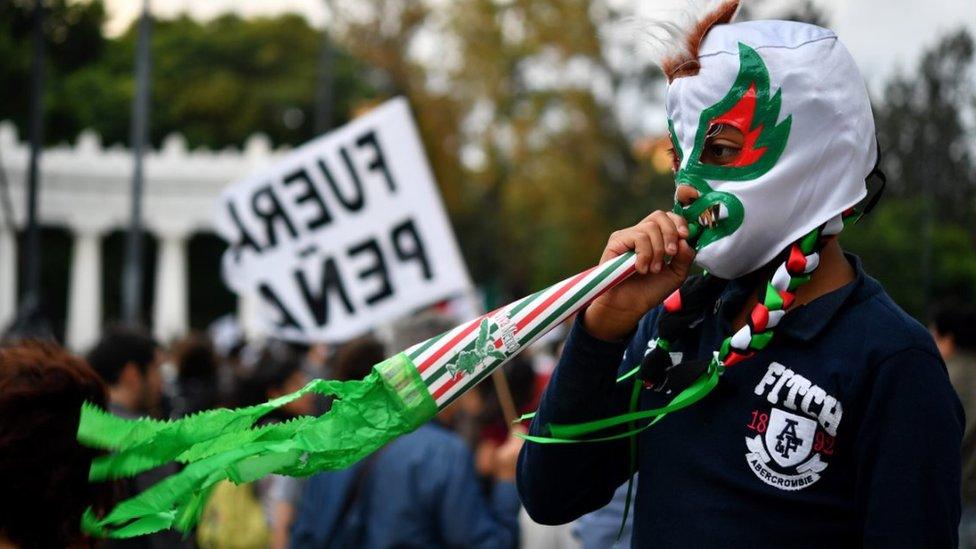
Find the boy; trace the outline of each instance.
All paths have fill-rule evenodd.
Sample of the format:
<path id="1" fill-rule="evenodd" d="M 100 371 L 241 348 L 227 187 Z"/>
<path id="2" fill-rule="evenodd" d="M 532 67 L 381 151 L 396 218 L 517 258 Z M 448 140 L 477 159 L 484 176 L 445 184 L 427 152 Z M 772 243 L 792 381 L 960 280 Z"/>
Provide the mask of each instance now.
<path id="1" fill-rule="evenodd" d="M 935 346 L 925 329 L 896 307 L 878 283 L 864 273 L 857 258 L 843 253 L 835 237 L 866 194 L 865 181 L 876 161 L 873 119 L 865 87 L 849 54 L 830 30 L 781 20 L 730 24 L 738 3 L 727 0 L 682 32 L 665 26 L 663 69 L 669 81 L 667 100 L 677 186 L 675 211 L 655 211 L 640 223 L 611 235 L 601 262 L 635 249 L 639 273 L 594 301 L 578 318 L 529 433 L 546 436 L 548 424 L 582 423 L 626 412 L 632 385 L 614 382 L 619 374 L 651 359 L 670 368 L 638 395 L 640 410 L 663 405 L 681 386 L 668 387 L 673 374 L 714 358 L 725 370 L 716 388 L 700 402 L 664 418 L 637 438 L 637 489 L 633 542 L 636 547 L 785 547 L 866 546 L 955 547 L 959 510 L 961 410 Z M 632 474 L 628 440 L 574 445 L 525 444 L 520 457 L 517 486 L 528 513 L 540 523 L 561 524 L 603 506 Z M 686 281 L 692 261 L 709 272 Z"/>

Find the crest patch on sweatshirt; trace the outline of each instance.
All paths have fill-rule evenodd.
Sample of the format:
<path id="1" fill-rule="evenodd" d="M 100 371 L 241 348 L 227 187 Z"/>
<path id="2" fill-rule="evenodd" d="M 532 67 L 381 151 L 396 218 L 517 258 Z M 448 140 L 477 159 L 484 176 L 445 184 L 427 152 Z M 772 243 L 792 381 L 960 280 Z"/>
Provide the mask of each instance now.
<path id="1" fill-rule="evenodd" d="M 747 451 L 745 457 L 750 470 L 763 482 L 779 489 L 793 491 L 804 489 L 817 482 L 828 465 L 834 450 L 835 437 L 843 414 L 841 402 L 818 386 L 781 364 L 772 362 L 755 388 L 755 395 L 764 397 L 769 405 L 753 410 L 746 426 L 752 433 L 745 440 Z"/>

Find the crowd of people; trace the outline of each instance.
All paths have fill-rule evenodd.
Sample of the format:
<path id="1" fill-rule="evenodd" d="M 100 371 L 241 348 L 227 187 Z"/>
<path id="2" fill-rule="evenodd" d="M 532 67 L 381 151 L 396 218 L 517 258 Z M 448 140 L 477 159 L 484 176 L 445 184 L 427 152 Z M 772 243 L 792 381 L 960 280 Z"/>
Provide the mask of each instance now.
<path id="1" fill-rule="evenodd" d="M 629 545 L 629 526 L 619 535 L 625 502 L 625 484 L 605 508 L 564 527 L 543 527 L 533 523 L 521 509 L 514 482 L 521 439 L 512 435 L 493 385 L 486 382 L 413 433 L 396 440 L 349 469 L 300 479 L 274 475 L 249 484 L 219 483 L 211 495 L 196 530 L 188 537 L 173 531 L 127 540 L 93 540 L 79 529 L 81 513 L 90 505 L 98 514 L 178 470 L 172 463 L 123 482 L 88 483 L 86 471 L 96 453 L 75 442 L 80 405 L 88 401 L 123 417 L 177 418 L 215 408 L 253 405 L 297 390 L 313 378 L 362 379 L 374 365 L 397 350 L 450 328 L 453 322 L 431 311 L 401 324 L 387 343 L 371 335 L 338 345 L 302 345 L 273 340 L 246 341 L 235 324 L 227 319 L 165 347 L 141 331 L 119 327 L 108 327 L 100 341 L 83 356 L 71 354 L 50 341 L 7 341 L 0 350 L 0 481 L 9 497 L 0 499 L 0 547 L 102 546 L 107 547 L 373 547 L 420 546 L 588 548 Z M 976 404 L 976 310 L 955 306 L 941 308 L 930 325 L 954 384 L 968 411 Z M 554 366 L 562 343 L 561 334 L 543 340 L 504 368 L 518 412 L 534 410 Z M 973 539 L 976 511 L 974 424 L 970 413 L 965 438 L 962 540 Z M 307 394 L 263 418 L 263 423 L 327 412 L 330 402 Z"/>
<path id="2" fill-rule="evenodd" d="M 196 333 L 165 348 L 142 331 L 109 327 L 99 342 L 83 356 L 71 354 L 52 342 L 6 341 L 0 352 L 0 481 L 9 497 L 0 499 L 0 547 L 100 546 L 105 547 L 382 547 L 403 546 L 524 547 L 603 547 L 628 545 L 629 524 L 618 538 L 624 512 L 626 484 L 606 507 L 562 528 L 537 526 L 521 510 L 514 483 L 516 460 L 522 440 L 511 436 L 492 383 L 485 383 L 416 431 L 393 442 L 348 470 L 322 473 L 303 479 L 275 475 L 250 484 L 221 483 L 213 490 L 196 531 L 188 537 L 172 531 L 130 540 L 92 540 L 79 530 L 81 513 L 88 505 L 100 513 L 176 471 L 175 463 L 158 468 L 125 482 L 88 483 L 88 467 L 95 453 L 74 440 L 82 401 L 102 406 L 123 417 L 178 418 L 213 408 L 247 406 L 298 390 L 311 378 L 361 379 L 398 344 L 405 346 L 451 327 L 451 321 L 430 313 L 402 325 L 388 345 L 371 335 L 336 346 L 291 344 L 279 341 L 246 342 L 232 322 L 220 322 L 208 333 Z M 968 412 L 976 405 L 976 308 L 955 305 L 939 308 L 930 326 L 952 380 Z M 561 337 L 550 337 L 504 368 L 519 412 L 534 409 L 558 356 Z M 976 423 L 969 412 L 964 443 L 962 547 L 976 542 Z M 271 422 L 327 411 L 330 403 L 308 394 L 262 419 Z"/>
<path id="3" fill-rule="evenodd" d="M 215 322 L 210 329 L 164 345 L 142 331 L 120 326 L 108 327 L 99 341 L 82 355 L 71 354 L 51 341 L 7 340 L 0 351 L 0 483 L 9 488 L 0 513 L 0 547 L 102 546 L 107 547 L 371 547 L 416 546 L 508 547 L 518 546 L 579 547 L 569 528 L 547 528 L 532 524 L 521 511 L 514 481 L 517 457 L 522 441 L 512 435 L 492 383 L 484 383 L 416 431 L 393 442 L 348 470 L 297 478 L 274 475 L 249 484 L 220 483 L 215 487 L 191 536 L 172 531 L 128 540 L 92 540 L 79 529 L 81 513 L 90 505 L 98 514 L 178 471 L 178 464 L 168 464 L 122 482 L 88 483 L 88 466 L 97 453 L 75 442 L 81 403 L 90 402 L 124 418 L 174 419 L 220 407 L 238 407 L 257 404 L 300 389 L 312 378 L 351 380 L 366 377 L 373 365 L 411 344 L 450 329 L 456 322 L 434 309 L 399 323 L 385 342 L 372 334 L 340 345 L 305 345 L 273 340 L 247 341 L 232 318 Z M 561 341 L 555 333 L 504 367 L 512 399 L 520 413 L 533 410 L 555 363 Z M 328 400 L 308 393 L 264 417 L 263 423 L 328 412 Z M 604 530 L 615 538 L 619 525 L 619 512 Z"/>

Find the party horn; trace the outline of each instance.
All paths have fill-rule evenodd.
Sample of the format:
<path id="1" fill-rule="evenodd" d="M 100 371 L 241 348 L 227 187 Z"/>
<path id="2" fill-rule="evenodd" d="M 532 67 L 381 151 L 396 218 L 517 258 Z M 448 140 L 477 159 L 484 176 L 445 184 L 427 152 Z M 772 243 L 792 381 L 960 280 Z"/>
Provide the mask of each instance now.
<path id="1" fill-rule="evenodd" d="M 93 460 L 88 479 L 92 481 L 129 477 L 173 461 L 184 465 L 183 469 L 118 505 L 100 517 L 89 507 L 81 521 L 85 531 L 100 537 L 129 538 L 173 527 L 187 533 L 198 522 L 209 493 L 219 481 L 250 482 L 272 473 L 299 477 L 348 467 L 395 438 L 418 428 L 540 337 L 597 297 L 635 272 L 635 255 L 632 251 L 413 346 L 374 366 L 367 378 L 355 381 L 314 380 L 297 392 L 249 408 L 210 410 L 173 421 L 119 418 L 87 402 L 82 408 L 77 440 L 88 446 L 110 451 Z M 331 409 L 319 417 L 305 416 L 281 423 L 259 424 L 264 415 L 309 393 L 335 397 Z"/>

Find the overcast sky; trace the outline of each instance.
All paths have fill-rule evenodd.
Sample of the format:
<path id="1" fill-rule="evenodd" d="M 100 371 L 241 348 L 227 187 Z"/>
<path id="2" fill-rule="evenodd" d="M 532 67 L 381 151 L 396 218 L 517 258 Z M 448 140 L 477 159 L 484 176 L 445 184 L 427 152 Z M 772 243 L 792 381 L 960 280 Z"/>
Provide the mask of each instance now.
<path id="1" fill-rule="evenodd" d="M 913 69 L 920 51 L 930 46 L 946 32 L 966 26 L 976 35 L 976 0 L 830 0 L 813 0 L 828 13 L 830 24 L 853 54 L 867 80 L 874 90 L 894 70 L 900 68 L 906 71 Z M 314 25 L 323 26 L 327 19 L 323 0 L 195 0 L 151 0 L 153 12 L 161 16 L 170 17 L 181 12 L 188 12 L 195 17 L 205 19 L 230 10 L 245 15 L 271 15 L 286 12 L 302 12 Z M 137 14 L 141 3 L 133 0 L 106 0 L 110 19 L 108 30 L 114 34 L 125 28 Z M 644 6 L 677 5 L 682 0 L 656 0 L 652 2 L 637 0 L 618 0 Z M 764 0 L 761 4 L 760 14 L 786 4 L 791 0 Z"/>
<path id="2" fill-rule="evenodd" d="M 917 61 L 918 52 L 932 44 L 945 33 L 965 25 L 976 35 L 976 0 L 823 0 L 814 0 L 829 16 L 830 24 L 851 51 L 873 89 L 895 69 L 911 70 Z M 161 16 L 172 16 L 181 12 L 189 12 L 195 17 L 205 19 L 229 11 L 235 11 L 244 15 L 271 15 L 286 12 L 301 12 L 316 26 L 324 25 L 327 18 L 323 0 L 205 0 L 151 0 L 153 12 Z M 110 16 L 108 32 L 117 33 L 124 29 L 137 14 L 141 3 L 133 0 L 105 0 Z M 762 4 L 762 13 L 779 5 L 785 5 L 791 0 L 765 0 Z M 677 4 L 680 0 L 656 0 L 653 5 L 660 6 L 664 3 Z M 636 3 L 641 0 L 623 0 Z"/>

